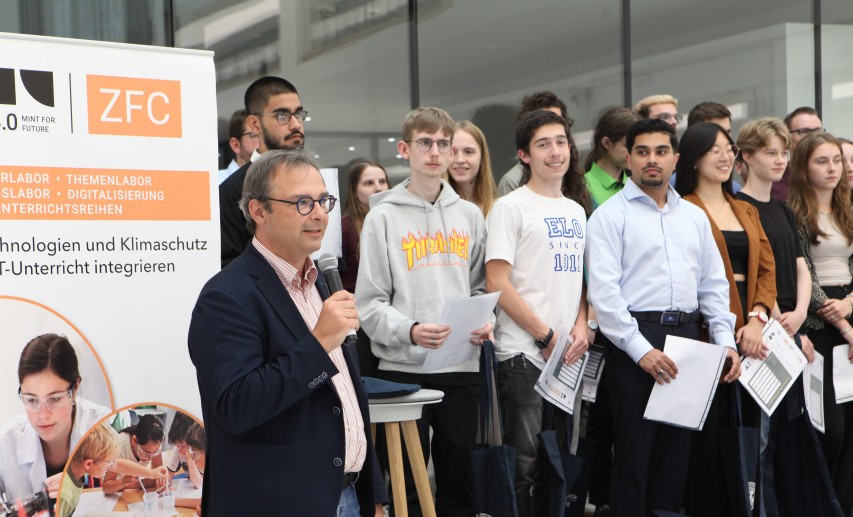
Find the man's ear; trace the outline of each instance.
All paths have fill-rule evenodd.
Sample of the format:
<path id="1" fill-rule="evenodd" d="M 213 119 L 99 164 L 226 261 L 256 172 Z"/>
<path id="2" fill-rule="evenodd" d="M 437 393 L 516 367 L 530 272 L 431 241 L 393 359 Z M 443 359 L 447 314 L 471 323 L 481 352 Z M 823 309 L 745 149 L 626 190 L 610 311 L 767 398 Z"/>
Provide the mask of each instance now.
<path id="1" fill-rule="evenodd" d="M 240 142 L 237 138 L 231 137 L 229 140 L 229 146 L 231 149 L 235 154 L 239 154 L 240 150 L 241 147 Z"/>
<path id="2" fill-rule="evenodd" d="M 517 155 L 519 159 L 523 162 L 527 164 L 530 164 L 530 159 L 529 155 L 527 155 L 523 149 L 518 149 L 517 151 Z"/>
<path id="3" fill-rule="evenodd" d="M 403 140 L 399 140 L 397 144 L 398 153 L 402 156 L 403 159 L 409 159 L 409 143 Z"/>
<path id="4" fill-rule="evenodd" d="M 265 203 L 259 200 L 255 199 L 251 199 L 248 204 L 249 213 L 252 218 L 257 226 L 260 226 L 265 223 L 266 217 L 268 213 L 265 207 Z"/>
<path id="5" fill-rule="evenodd" d="M 246 125 L 250 131 L 259 135 L 261 134 L 260 119 L 257 115 L 251 114 L 246 117 Z"/>

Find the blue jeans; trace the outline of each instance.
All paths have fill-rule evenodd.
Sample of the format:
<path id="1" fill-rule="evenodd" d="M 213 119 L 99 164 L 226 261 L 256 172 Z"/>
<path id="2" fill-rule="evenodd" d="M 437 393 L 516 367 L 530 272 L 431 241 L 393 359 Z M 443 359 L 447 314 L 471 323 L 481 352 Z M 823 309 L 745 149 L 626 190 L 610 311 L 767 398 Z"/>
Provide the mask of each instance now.
<path id="1" fill-rule="evenodd" d="M 355 488 L 353 484 L 351 484 L 344 488 L 341 495 L 336 513 L 336 517 L 360 517 L 360 509 Z"/>
<path id="2" fill-rule="evenodd" d="M 498 389 L 506 444 L 517 449 L 515 485 L 519 517 L 537 516 L 542 514 L 543 494 L 543 479 L 536 461 L 538 441 L 537 434 L 541 431 L 542 421 L 543 399 L 533 388 L 540 375 L 541 371 L 522 354 L 498 363 L 497 374 Z"/>

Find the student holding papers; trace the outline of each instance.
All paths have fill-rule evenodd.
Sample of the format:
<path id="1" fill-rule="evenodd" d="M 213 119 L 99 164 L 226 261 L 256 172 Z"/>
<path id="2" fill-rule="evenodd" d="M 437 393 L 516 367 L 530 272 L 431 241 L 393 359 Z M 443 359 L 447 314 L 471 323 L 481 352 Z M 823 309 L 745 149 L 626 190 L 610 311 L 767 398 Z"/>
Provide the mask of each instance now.
<path id="1" fill-rule="evenodd" d="M 617 516 L 644 516 L 657 509 L 679 512 L 682 505 L 691 435 L 689 430 L 642 419 L 653 383 L 667 383 L 678 374 L 678 365 L 661 351 L 667 335 L 701 340 L 703 318 L 714 343 L 725 347 L 731 367 L 724 371 L 723 383 L 737 380 L 741 364 L 735 348 L 734 331 L 735 318 L 729 308 L 729 283 L 707 218 L 700 208 L 681 199 L 668 183 L 678 159 L 678 142 L 672 126 L 658 119 L 646 119 L 633 124 L 626 138 L 631 179 L 621 191 L 595 211 L 589 221 L 586 256 L 589 272 L 589 298 L 596 309 L 601 333 L 609 340 L 606 350 L 609 372 L 607 377 L 614 413 L 614 464 L 611 491 L 611 512 Z"/>
<path id="2" fill-rule="evenodd" d="M 565 118 L 546 110 L 536 110 L 522 115 L 516 126 L 515 141 L 523 172 L 521 187 L 498 200 L 489 215 L 488 223 L 489 233 L 486 249 L 486 274 L 488 291 L 501 291 L 496 330 L 496 351 L 499 360 L 497 378 L 506 442 L 517 449 L 515 486 L 519 517 L 543 515 L 543 481 L 536 467 L 537 434 L 541 431 L 543 400 L 533 388 L 557 343 L 557 331 L 562 326 L 569 330 L 572 341 L 563 358 L 566 364 L 575 363 L 588 349 L 587 307 L 583 283 L 583 257 L 586 222 L 585 208 L 590 206 L 582 174 L 576 173 L 571 151 L 571 132 Z M 556 417 L 555 422 L 563 423 L 565 419 Z"/>
<path id="3" fill-rule="evenodd" d="M 429 461 L 431 451 L 435 471 L 437 516 L 469 516 L 474 513 L 469 477 L 469 445 L 475 441 L 477 419 L 479 354 L 472 355 L 470 360 L 427 373 L 422 370 L 428 350 L 443 346 L 454 329 L 447 325 L 437 323 L 446 300 L 485 294 L 484 258 L 486 230 L 484 218 L 478 206 L 460 198 L 442 177 L 450 164 L 455 122 L 445 111 L 435 108 L 417 108 L 406 116 L 397 151 L 410 163 L 411 177 L 392 189 L 374 195 L 362 229 L 359 271 L 355 294 L 362 327 L 371 340 L 373 354 L 380 359 L 377 376 L 391 381 L 414 384 L 444 392 L 442 402 L 425 406 L 418 426 L 425 457 Z M 406 467 L 409 514 L 421 515 L 410 469 Z M 470 346 L 477 346 L 491 333 L 492 323 L 484 320 L 480 328 L 469 334 Z M 433 431 L 430 445 L 430 427 Z"/>
<path id="4" fill-rule="evenodd" d="M 795 147 L 791 162 L 791 190 L 789 205 L 797 218 L 800 240 L 813 282 L 811 301 L 805 324 L 815 348 L 824 358 L 824 409 L 826 433 L 822 437 L 822 445 L 836 492 L 845 514 L 849 514 L 853 508 L 853 404 L 836 404 L 835 390 L 832 382 L 833 368 L 833 346 L 853 343 L 853 329 L 849 320 L 853 312 L 853 300 L 850 296 L 853 277 L 853 209 L 850 202 L 850 188 L 846 179 L 842 162 L 842 146 L 836 138 L 826 133 L 814 133 L 802 139 Z"/>
<path id="5" fill-rule="evenodd" d="M 760 359 L 767 358 L 767 348 L 762 342 L 762 330 L 775 303 L 776 291 L 775 261 L 771 247 L 760 221 L 758 210 L 748 203 L 734 199 L 732 188 L 732 173 L 738 151 L 733 139 L 722 126 L 702 121 L 690 126 L 680 140 L 680 156 L 676 169 L 676 190 L 686 200 L 701 208 L 709 220 L 713 236 L 723 262 L 729 287 L 729 309 L 736 316 L 735 337 L 740 353 Z M 717 390 L 704 427 L 692 440 L 685 506 L 687 513 L 695 517 L 714 517 L 731 513 L 722 455 L 718 446 L 718 430 L 736 425 L 730 418 L 735 390 L 740 390 L 739 383 Z M 758 428 L 760 424 L 760 409 L 750 397 L 743 397 L 743 421 L 745 425 Z"/>
<path id="6" fill-rule="evenodd" d="M 746 183 L 736 197 L 753 205 L 757 210 L 775 258 L 776 283 L 777 297 L 771 315 L 799 345 L 809 363 L 815 360 L 813 345 L 807 336 L 804 325 L 811 295 L 812 282 L 798 237 L 796 221 L 793 212 L 784 204 L 771 196 L 772 185 L 781 179 L 789 163 L 790 155 L 791 134 L 782 120 L 768 117 L 748 122 L 741 127 L 737 139 L 741 169 L 746 172 Z M 769 513 L 775 506 L 775 487 L 773 483 L 773 467 L 776 455 L 791 453 L 787 451 L 775 450 L 776 432 L 780 424 L 798 416 L 801 409 L 799 393 L 802 381 L 798 378 L 777 410 L 769 417 L 762 411 L 762 443 L 767 446 L 761 451 L 763 479 L 763 501 Z"/>

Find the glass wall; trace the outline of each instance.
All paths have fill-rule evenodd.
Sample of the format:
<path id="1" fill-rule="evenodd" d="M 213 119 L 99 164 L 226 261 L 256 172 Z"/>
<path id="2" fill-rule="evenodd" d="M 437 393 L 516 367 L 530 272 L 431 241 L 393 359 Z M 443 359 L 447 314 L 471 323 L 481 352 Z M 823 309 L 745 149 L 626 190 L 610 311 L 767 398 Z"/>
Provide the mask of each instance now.
<path id="1" fill-rule="evenodd" d="M 336 167 L 344 174 L 342 166 L 354 158 L 369 157 L 388 165 L 397 163 L 396 143 L 403 115 L 410 109 L 408 51 L 408 9 L 406 0 L 360 1 L 345 0 L 329 1 L 268 0 L 231 3 L 213 10 L 206 0 L 179 0 L 174 2 L 176 25 L 175 44 L 180 47 L 209 49 L 215 51 L 220 142 L 227 141 L 227 123 L 232 112 L 243 107 L 243 94 L 250 83 L 264 74 L 285 77 L 298 88 L 302 103 L 311 118 L 305 123 L 306 145 L 318 153 L 323 167 Z"/>
<path id="2" fill-rule="evenodd" d="M 467 0 L 445 3 L 426 12 L 419 11 L 418 42 L 420 69 L 420 104 L 437 106 L 447 110 L 456 119 L 469 119 L 482 128 L 489 142 L 494 172 L 498 178 L 516 162 L 513 131 L 518 107 L 523 96 L 543 90 L 551 90 L 567 104 L 569 114 L 575 121 L 573 129 L 578 146 L 588 150 L 592 131 L 601 108 L 622 104 L 623 95 L 620 40 L 621 0 L 603 0 L 592 2 L 577 0 L 540 0 L 533 4 L 511 0 Z"/>
<path id="3" fill-rule="evenodd" d="M 853 8 L 849 0 L 821 0 L 821 79 L 822 119 L 827 130 L 838 136 L 853 139 L 853 59 Z"/>
<path id="4" fill-rule="evenodd" d="M 727 104 L 733 112 L 735 131 L 747 119 L 770 115 L 781 117 L 797 106 L 821 104 L 825 127 L 839 135 L 853 136 L 853 65 L 853 11 L 848 0 L 718 0 L 648 0 L 630 2 L 630 13 L 622 13 L 623 0 L 532 0 L 418 0 L 417 38 L 411 46 L 408 0 L 20 0 L 8 2 L 0 19 L 0 31 L 204 49 L 215 51 L 221 164 L 228 163 L 227 127 L 230 114 L 242 106 L 245 87 L 261 75 L 280 75 L 294 82 L 311 117 L 306 124 L 306 143 L 317 152 L 324 166 L 340 166 L 359 156 L 378 159 L 399 177 L 406 173 L 405 162 L 397 156 L 396 145 L 403 116 L 411 107 L 413 91 L 422 105 L 441 106 L 458 119 L 469 118 L 482 127 L 489 140 L 498 177 L 515 162 L 511 128 L 522 96 L 549 88 L 567 103 L 580 149 L 589 149 L 591 130 L 603 108 L 657 93 L 669 93 L 680 99 L 680 111 L 685 114 L 698 102 L 711 100 Z M 623 53 L 623 14 L 630 19 L 630 62 Z M 820 22 L 820 63 L 815 63 L 814 22 Z M 417 71 L 410 67 L 410 50 L 418 56 Z"/>
<path id="5" fill-rule="evenodd" d="M 674 2 L 656 0 L 650 3 L 631 3 L 632 99 L 634 103 L 649 95 L 667 93 L 679 99 L 679 111 L 685 115 L 680 129 L 686 128 L 686 115 L 692 106 L 704 101 L 720 102 L 728 106 L 733 115 L 733 134 L 746 120 L 764 116 L 783 117 L 795 107 L 815 104 L 812 0 L 765 0 L 745 2 L 741 0 L 720 0 L 716 2 L 689 0 Z"/>
<path id="6" fill-rule="evenodd" d="M 171 45 L 171 18 L 168 0 L 19 0 L 3 2 L 3 13 L 0 17 L 0 31 L 18 33 L 165 46 Z"/>

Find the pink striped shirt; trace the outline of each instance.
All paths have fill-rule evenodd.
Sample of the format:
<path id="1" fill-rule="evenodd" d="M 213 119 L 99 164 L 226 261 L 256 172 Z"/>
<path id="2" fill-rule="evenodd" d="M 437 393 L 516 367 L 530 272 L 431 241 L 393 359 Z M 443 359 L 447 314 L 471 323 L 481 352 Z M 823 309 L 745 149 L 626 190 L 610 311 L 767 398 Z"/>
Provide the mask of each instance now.
<path id="1" fill-rule="evenodd" d="M 342 350 L 338 347 L 328 354 L 339 371 L 331 380 L 341 402 L 345 434 L 346 456 L 344 464 L 344 472 L 360 472 L 365 461 L 367 444 L 364 429 L 364 424 L 352 380 Z M 290 264 L 276 255 L 254 237 L 253 244 L 273 268 L 295 304 L 309 329 L 313 331 L 319 318 L 323 303 L 315 284 L 319 272 L 311 259 L 306 257 L 304 276 L 300 279 L 297 270 Z"/>

